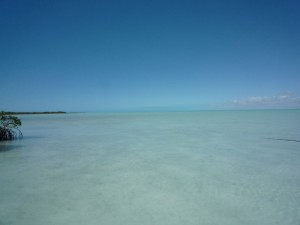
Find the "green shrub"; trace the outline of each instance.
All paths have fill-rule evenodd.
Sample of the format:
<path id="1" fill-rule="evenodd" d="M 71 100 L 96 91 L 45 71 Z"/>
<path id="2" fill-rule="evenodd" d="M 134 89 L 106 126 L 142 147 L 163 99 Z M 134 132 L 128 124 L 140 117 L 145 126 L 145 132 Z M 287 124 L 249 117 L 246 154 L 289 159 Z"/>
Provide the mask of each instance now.
<path id="1" fill-rule="evenodd" d="M 20 127 L 22 124 L 21 120 L 15 116 L 12 116 L 3 111 L 1 111 L 0 114 L 0 141 L 7 140 L 12 140 L 17 138 L 21 138 L 23 137 L 22 133 L 19 129 L 19 125 Z"/>

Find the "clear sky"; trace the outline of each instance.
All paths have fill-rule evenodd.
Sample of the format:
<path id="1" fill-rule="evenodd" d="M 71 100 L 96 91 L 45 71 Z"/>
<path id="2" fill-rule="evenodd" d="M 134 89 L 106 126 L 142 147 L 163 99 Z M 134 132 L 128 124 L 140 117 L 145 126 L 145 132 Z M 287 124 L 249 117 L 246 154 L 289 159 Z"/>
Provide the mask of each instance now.
<path id="1" fill-rule="evenodd" d="M 13 111 L 53 111 L 57 110 L 72 111 L 135 110 L 186 110 L 236 108 L 300 108 L 300 0 L 241 0 L 237 1 L 225 0 L 180 0 L 139 0 L 135 1 L 127 0 L 0 0 L 0 110 Z"/>

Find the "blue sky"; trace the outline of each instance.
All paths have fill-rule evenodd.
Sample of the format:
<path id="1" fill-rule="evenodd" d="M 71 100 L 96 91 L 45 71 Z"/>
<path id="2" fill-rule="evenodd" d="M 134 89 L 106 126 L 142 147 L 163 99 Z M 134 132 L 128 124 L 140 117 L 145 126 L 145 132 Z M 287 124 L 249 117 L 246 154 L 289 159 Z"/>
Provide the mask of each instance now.
<path id="1" fill-rule="evenodd" d="M 0 75 L 1 81 L 0 110 L 13 111 L 53 111 L 57 110 L 72 111 L 143 110 L 184 110 L 246 108 L 300 108 L 300 2 L 296 0 L 273 1 L 257 0 L 241 1 L 221 0 L 209 1 L 171 0 L 136 1 L 56 0 L 51 1 L 33 0 L 0 0 Z"/>

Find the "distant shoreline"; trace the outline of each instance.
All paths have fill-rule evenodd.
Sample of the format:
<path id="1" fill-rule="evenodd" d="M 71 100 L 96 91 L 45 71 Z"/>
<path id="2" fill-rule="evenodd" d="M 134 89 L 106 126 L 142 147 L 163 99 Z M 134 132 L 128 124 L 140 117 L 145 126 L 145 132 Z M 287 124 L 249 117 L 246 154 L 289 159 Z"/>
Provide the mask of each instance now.
<path id="1" fill-rule="evenodd" d="M 6 112 L 7 114 L 14 115 L 24 115 L 39 114 L 66 114 L 66 112 L 62 111 L 56 111 L 54 112 Z"/>

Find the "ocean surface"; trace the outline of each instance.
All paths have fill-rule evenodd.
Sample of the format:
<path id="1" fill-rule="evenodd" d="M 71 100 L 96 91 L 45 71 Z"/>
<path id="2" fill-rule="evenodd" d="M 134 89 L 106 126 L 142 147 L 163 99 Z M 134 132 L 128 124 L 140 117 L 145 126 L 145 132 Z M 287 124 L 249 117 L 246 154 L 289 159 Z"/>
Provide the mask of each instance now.
<path id="1" fill-rule="evenodd" d="M 54 115 L 19 115 L 23 123 L 21 129 L 24 135 L 24 139 L 11 142 L 0 142 L 0 225 L 7 225 L 151 225 L 300 225 L 300 110 L 266 110 L 264 111 L 221 111 L 141 113 L 85 113 Z"/>

